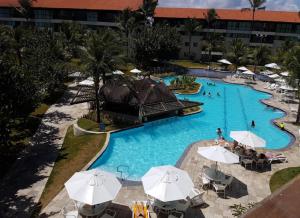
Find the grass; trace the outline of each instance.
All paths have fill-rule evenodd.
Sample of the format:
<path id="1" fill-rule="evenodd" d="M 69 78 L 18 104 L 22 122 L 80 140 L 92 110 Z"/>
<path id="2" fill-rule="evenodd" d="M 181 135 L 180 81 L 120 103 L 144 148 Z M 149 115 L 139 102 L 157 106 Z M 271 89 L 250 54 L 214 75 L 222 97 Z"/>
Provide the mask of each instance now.
<path id="1" fill-rule="evenodd" d="M 77 123 L 79 127 L 80 127 L 86 130 L 91 131 L 99 131 L 99 125 L 95 122 L 91 120 L 84 118 L 80 118 Z"/>
<path id="2" fill-rule="evenodd" d="M 172 64 L 181 66 L 187 68 L 206 68 L 207 70 L 208 65 L 206 64 L 204 64 L 192 61 L 193 60 L 174 60 L 170 62 Z"/>
<path id="3" fill-rule="evenodd" d="M 292 167 L 284 169 L 283 169 L 273 174 L 270 180 L 270 187 L 272 193 L 290 181 L 298 175 L 300 174 L 300 167 Z"/>
<path id="4" fill-rule="evenodd" d="M 67 131 L 64 141 L 63 145 L 60 151 L 50 176 L 41 197 L 40 202 L 43 208 L 57 195 L 64 186 L 64 183 L 77 171 L 79 171 L 100 151 L 104 144 L 106 139 L 106 134 L 98 135 L 92 135 L 74 136 L 72 126 L 70 126 Z"/>

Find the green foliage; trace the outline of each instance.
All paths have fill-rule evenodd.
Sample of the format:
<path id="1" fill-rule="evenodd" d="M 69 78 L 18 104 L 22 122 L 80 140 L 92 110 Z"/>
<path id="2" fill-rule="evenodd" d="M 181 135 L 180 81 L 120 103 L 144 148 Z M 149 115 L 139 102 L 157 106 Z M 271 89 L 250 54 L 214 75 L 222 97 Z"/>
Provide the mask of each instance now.
<path id="1" fill-rule="evenodd" d="M 176 29 L 166 24 L 162 25 L 155 25 L 154 27 L 144 26 L 140 27 L 140 30 L 136 33 L 134 41 L 135 59 L 136 64 L 142 68 L 147 68 L 150 64 L 153 59 L 164 60 L 169 60 L 173 58 L 177 57 L 179 51 L 180 37 Z"/>
<path id="2" fill-rule="evenodd" d="M 287 183 L 300 174 L 300 167 L 292 167 L 288 168 L 280 170 L 273 174 L 270 180 L 270 187 L 272 193 L 281 187 L 285 184 Z"/>
<path id="3" fill-rule="evenodd" d="M 170 83 L 172 87 L 172 88 L 177 89 L 186 89 L 194 87 L 194 86 L 196 83 L 196 79 L 195 77 L 187 76 L 183 75 L 185 76 L 179 76 L 173 79 L 173 81 L 172 79 Z"/>
<path id="4" fill-rule="evenodd" d="M 251 202 L 249 203 L 245 206 L 241 204 L 235 204 L 231 206 L 228 207 L 232 210 L 232 215 L 236 217 L 239 217 L 247 212 L 247 211 L 255 206 L 255 203 L 253 202 Z"/>
<path id="5" fill-rule="evenodd" d="M 246 62 L 248 50 L 248 48 L 245 44 L 241 39 L 234 39 L 232 42 L 232 46 L 231 46 L 229 51 L 227 54 L 228 59 L 238 67 L 239 66 Z"/>
<path id="6" fill-rule="evenodd" d="M 191 42 L 192 36 L 195 32 L 199 32 L 202 28 L 199 21 L 197 19 L 193 18 L 187 18 L 189 19 L 185 20 L 184 26 L 184 30 L 188 33 L 189 41 L 189 56 L 191 59 Z"/>
<path id="7" fill-rule="evenodd" d="M 256 67 L 258 66 L 262 66 L 266 64 L 267 64 L 268 61 L 269 63 L 271 51 L 270 50 L 267 46 L 258 46 L 260 47 L 256 47 L 251 50 L 250 51 L 250 59 L 252 63 L 255 67 L 254 68 L 254 72 L 256 71 Z"/>

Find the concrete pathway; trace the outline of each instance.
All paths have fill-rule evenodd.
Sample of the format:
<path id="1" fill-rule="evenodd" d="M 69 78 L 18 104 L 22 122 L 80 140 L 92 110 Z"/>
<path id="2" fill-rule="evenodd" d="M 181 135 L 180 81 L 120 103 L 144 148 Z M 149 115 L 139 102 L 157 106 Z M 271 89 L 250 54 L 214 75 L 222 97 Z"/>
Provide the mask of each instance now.
<path id="1" fill-rule="evenodd" d="M 39 207 L 38 202 L 52 169 L 59 150 L 62 145 L 64 137 L 69 126 L 74 123 L 76 119 L 81 117 L 88 112 L 88 107 L 86 103 L 75 105 L 70 105 L 71 98 L 76 94 L 76 90 L 71 90 L 71 87 L 58 102 L 50 107 L 44 116 L 42 122 L 33 138 L 31 143 L 32 145 L 17 161 L 10 172 L 1 184 L 0 189 L 0 217 L 29 217 L 29 214 L 38 207 Z"/>

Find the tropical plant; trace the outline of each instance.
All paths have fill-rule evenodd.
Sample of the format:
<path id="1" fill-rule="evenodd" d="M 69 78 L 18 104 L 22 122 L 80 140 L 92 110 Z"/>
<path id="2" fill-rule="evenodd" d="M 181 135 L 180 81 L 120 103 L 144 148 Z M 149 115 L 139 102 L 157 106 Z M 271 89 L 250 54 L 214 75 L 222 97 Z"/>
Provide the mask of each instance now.
<path id="1" fill-rule="evenodd" d="M 244 214 L 250 209 L 254 207 L 256 203 L 252 202 L 249 203 L 245 206 L 244 206 L 241 204 L 235 204 L 231 206 L 228 207 L 232 210 L 232 215 L 235 217 L 240 217 Z"/>
<path id="2" fill-rule="evenodd" d="M 286 53 L 295 46 L 296 46 L 297 43 L 295 41 L 287 40 L 280 46 L 280 47 L 276 49 L 276 51 L 272 57 L 270 58 L 272 58 L 272 62 L 274 62 L 278 64 L 284 64 L 285 59 L 286 57 Z"/>
<path id="3" fill-rule="evenodd" d="M 253 48 L 250 54 L 250 57 L 254 66 L 254 73 L 256 72 L 257 66 L 261 66 L 266 64 L 269 61 L 271 52 L 269 48 L 266 46 L 258 46 L 260 47 Z"/>
<path id="4" fill-rule="evenodd" d="M 185 76 L 180 76 L 175 78 L 172 80 L 171 80 L 170 84 L 172 89 L 181 89 L 192 88 L 196 83 L 196 79 L 195 77 L 187 76 L 183 75 Z"/>
<path id="5" fill-rule="evenodd" d="M 248 0 L 250 5 L 250 8 L 244 8 L 241 10 L 250 10 L 252 11 L 252 15 L 251 30 L 252 31 L 254 26 L 255 16 L 255 12 L 258 10 L 265 10 L 265 6 L 264 5 L 266 2 L 266 0 Z"/>
<path id="6" fill-rule="evenodd" d="M 231 62 L 235 64 L 236 69 L 236 71 L 238 66 L 239 66 L 245 61 L 248 50 L 248 48 L 244 42 L 240 39 L 237 38 L 232 41 L 232 44 L 229 51 L 227 55 L 227 57 Z"/>
<path id="7" fill-rule="evenodd" d="M 153 21 L 153 17 L 155 12 L 155 10 L 158 4 L 158 0 L 144 0 L 142 6 L 141 6 L 138 11 L 140 15 L 141 14 L 143 18 L 147 25 L 147 23 L 148 23 L 152 25 Z"/>
<path id="8" fill-rule="evenodd" d="M 33 14 L 32 5 L 34 1 L 37 1 L 35 0 L 18 0 L 19 6 L 15 8 L 17 9 L 16 10 L 26 19 L 26 22 L 28 22 L 32 16 Z"/>
<path id="9" fill-rule="evenodd" d="M 95 98 L 97 117 L 97 122 L 100 123 L 100 110 L 99 93 L 98 95 L 100 78 L 101 77 L 104 84 L 106 80 L 106 74 L 112 72 L 117 69 L 118 66 L 123 63 L 122 46 L 120 43 L 120 39 L 117 37 L 116 33 L 109 29 L 99 30 L 92 32 L 88 33 L 86 44 L 82 51 L 82 61 L 86 66 L 87 70 L 87 74 L 93 77 L 94 82 Z"/>
<path id="10" fill-rule="evenodd" d="M 296 45 L 298 46 L 295 46 L 287 52 L 286 57 L 284 63 L 284 65 L 290 73 L 290 77 L 288 81 L 290 85 L 298 89 L 297 93 L 298 97 L 299 100 L 300 98 L 300 45 Z M 300 105 L 299 103 L 298 110 L 298 111 L 296 119 L 296 123 L 300 123 Z"/>
<path id="11" fill-rule="evenodd" d="M 192 36 L 195 32 L 199 32 L 201 29 L 202 28 L 199 21 L 195 18 L 187 18 L 189 19 L 185 20 L 184 27 L 185 32 L 187 32 L 189 41 L 189 50 L 188 52 L 190 58 L 191 56 L 191 46 Z"/>

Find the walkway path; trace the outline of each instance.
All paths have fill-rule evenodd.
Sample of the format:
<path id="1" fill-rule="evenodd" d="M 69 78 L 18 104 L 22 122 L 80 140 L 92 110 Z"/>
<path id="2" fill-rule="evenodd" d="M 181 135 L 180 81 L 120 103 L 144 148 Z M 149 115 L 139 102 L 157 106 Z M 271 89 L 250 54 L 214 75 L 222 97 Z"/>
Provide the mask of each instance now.
<path id="1" fill-rule="evenodd" d="M 32 140 L 32 147 L 17 161 L 12 170 L 0 186 L 0 217 L 28 217 L 31 212 L 39 205 L 37 204 L 52 169 L 59 150 L 61 146 L 68 127 L 78 118 L 87 113 L 88 109 L 87 104 L 70 105 L 70 101 L 76 92 L 75 90 L 67 90 L 59 102 L 51 106 L 43 117 L 42 122 Z"/>
<path id="2" fill-rule="evenodd" d="M 271 194 L 269 187 L 269 181 L 272 174 L 281 169 L 300 165 L 300 151 L 299 147 L 294 145 L 299 145 L 298 127 L 292 124 L 295 118 L 293 114 L 291 113 L 287 104 L 278 102 L 278 96 L 276 92 L 271 92 L 275 97 L 264 101 L 271 105 L 282 109 L 288 112 L 288 116 L 281 119 L 286 123 L 286 127 L 296 136 L 296 140 L 292 146 L 282 151 L 288 158 L 288 163 L 273 164 L 271 168 L 264 171 L 245 170 L 241 165 L 236 164 L 232 165 L 220 164 L 220 170 L 235 177 L 232 189 L 228 194 L 226 199 L 218 197 L 214 191 L 209 191 L 204 194 L 204 201 L 209 205 L 206 207 L 201 209 L 200 217 L 216 218 L 233 217 L 229 208 L 231 205 L 241 203 L 245 205 L 251 202 L 258 202 Z M 208 146 L 212 144 L 212 141 L 201 141 L 191 145 L 187 151 L 182 161 L 178 166 L 188 172 L 192 178 L 194 183 L 200 188 L 201 182 L 200 176 L 203 165 L 207 165 L 209 166 L 213 163 L 197 154 L 196 150 L 200 146 Z M 142 185 L 130 186 L 124 184 L 115 202 L 118 203 L 130 206 L 133 200 L 145 200 L 146 198 Z M 64 188 L 50 203 L 43 211 L 44 215 L 55 217 L 61 217 L 57 212 L 70 201 Z M 259 81 L 253 85 L 257 90 L 268 91 L 263 89 L 264 83 Z M 244 80 L 228 80 L 229 82 L 244 83 Z"/>

